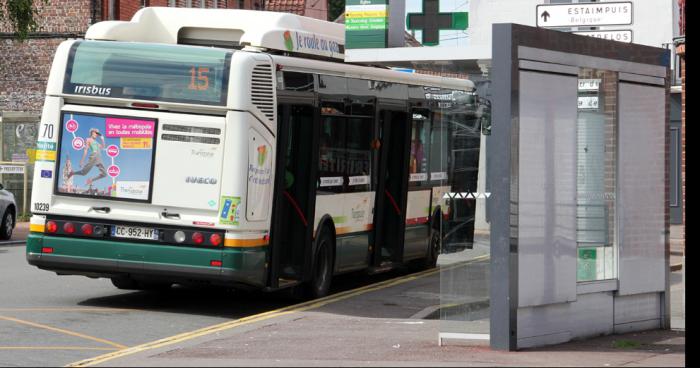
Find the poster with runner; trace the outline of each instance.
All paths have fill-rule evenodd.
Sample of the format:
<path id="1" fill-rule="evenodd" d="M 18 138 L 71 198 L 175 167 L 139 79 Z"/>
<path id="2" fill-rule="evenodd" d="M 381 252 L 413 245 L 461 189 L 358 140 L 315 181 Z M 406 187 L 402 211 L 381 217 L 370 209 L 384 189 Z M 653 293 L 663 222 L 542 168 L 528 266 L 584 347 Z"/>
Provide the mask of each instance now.
<path id="1" fill-rule="evenodd" d="M 57 164 L 57 192 L 73 195 L 149 201 L 156 120 L 151 119 L 94 115 L 65 112 L 62 117 L 60 154 Z"/>

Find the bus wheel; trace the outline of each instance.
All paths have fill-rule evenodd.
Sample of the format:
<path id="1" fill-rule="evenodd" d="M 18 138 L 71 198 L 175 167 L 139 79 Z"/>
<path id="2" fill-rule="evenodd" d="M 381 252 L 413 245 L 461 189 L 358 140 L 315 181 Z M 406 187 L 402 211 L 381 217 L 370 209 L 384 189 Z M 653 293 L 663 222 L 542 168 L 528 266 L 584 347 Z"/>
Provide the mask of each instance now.
<path id="1" fill-rule="evenodd" d="M 328 295 L 330 288 L 332 277 L 333 243 L 330 235 L 328 231 L 322 231 L 322 232 L 318 239 L 319 245 L 317 249 L 313 272 L 313 276 L 308 286 L 308 295 L 312 298 L 320 298 Z"/>
<path id="2" fill-rule="evenodd" d="M 437 259 L 440 252 L 441 234 L 439 230 L 433 229 L 431 232 L 431 237 L 427 257 L 426 255 L 424 267 L 427 269 L 435 268 L 437 264 Z"/>

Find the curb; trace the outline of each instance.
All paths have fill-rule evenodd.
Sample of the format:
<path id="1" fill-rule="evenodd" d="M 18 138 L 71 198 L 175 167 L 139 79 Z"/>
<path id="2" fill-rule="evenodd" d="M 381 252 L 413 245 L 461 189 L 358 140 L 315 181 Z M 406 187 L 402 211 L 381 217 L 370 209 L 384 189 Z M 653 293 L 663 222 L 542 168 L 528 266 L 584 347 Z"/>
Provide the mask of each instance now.
<path id="1" fill-rule="evenodd" d="M 681 264 L 683 263 L 680 263 L 676 264 L 670 265 L 670 271 L 672 272 L 681 270 L 683 265 Z"/>
<path id="2" fill-rule="evenodd" d="M 15 245 L 24 244 L 26 243 L 26 240 L 16 240 L 12 241 L 0 242 L 0 247 L 3 246 Z"/>

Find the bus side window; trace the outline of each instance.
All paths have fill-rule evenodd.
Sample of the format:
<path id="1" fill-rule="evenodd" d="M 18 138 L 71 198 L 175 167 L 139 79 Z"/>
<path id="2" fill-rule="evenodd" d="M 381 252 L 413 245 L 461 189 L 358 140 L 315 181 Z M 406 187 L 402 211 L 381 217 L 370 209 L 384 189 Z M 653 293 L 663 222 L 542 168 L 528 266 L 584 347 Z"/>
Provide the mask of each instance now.
<path id="1" fill-rule="evenodd" d="M 285 71 L 283 74 L 283 84 L 282 88 L 286 90 L 297 91 L 313 91 L 314 87 L 314 83 L 313 74 L 297 72 L 293 72 Z"/>
<path id="2" fill-rule="evenodd" d="M 367 192 L 371 190 L 371 171 L 372 153 L 371 149 L 372 139 L 372 118 L 349 118 L 348 122 L 346 156 L 347 160 L 346 170 L 348 179 L 348 185 L 347 192 Z"/>
<path id="3" fill-rule="evenodd" d="M 431 132 L 430 136 L 429 179 L 431 186 L 441 186 L 446 184 L 448 165 L 451 160 L 450 153 L 451 143 L 448 136 L 449 120 L 447 114 L 433 111 L 432 116 Z"/>
<path id="4" fill-rule="evenodd" d="M 414 187 L 421 186 L 428 182 L 429 177 L 428 166 L 428 162 L 430 129 L 429 110 L 414 110 L 412 118 L 409 166 L 409 186 Z"/>
<path id="5" fill-rule="evenodd" d="M 321 131 L 319 137 L 319 150 L 318 171 L 319 181 L 317 190 L 320 194 L 325 193 L 342 193 L 346 180 L 345 176 L 346 166 L 346 118 L 337 116 L 322 116 L 321 121 Z"/>

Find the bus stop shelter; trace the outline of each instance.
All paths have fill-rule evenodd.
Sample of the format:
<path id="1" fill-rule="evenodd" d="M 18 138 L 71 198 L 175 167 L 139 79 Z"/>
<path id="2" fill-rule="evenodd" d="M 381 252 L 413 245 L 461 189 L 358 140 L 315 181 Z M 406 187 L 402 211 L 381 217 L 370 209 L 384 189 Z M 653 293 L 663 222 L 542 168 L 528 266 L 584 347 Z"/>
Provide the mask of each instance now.
<path id="1" fill-rule="evenodd" d="M 669 136 L 669 50 L 599 39 L 514 24 L 494 24 L 491 48 L 462 49 L 431 47 L 347 50 L 346 62 L 429 70 L 433 73 L 465 73 L 478 84 L 478 95 L 490 101 L 492 115 L 490 131 L 482 128 L 476 192 L 489 194 L 473 197 L 476 204 L 472 227 L 454 231 L 473 231 L 473 246 L 458 252 L 444 252 L 438 260 L 441 267 L 441 339 L 489 340 L 492 348 L 508 350 L 559 343 L 584 337 L 670 327 L 668 174 Z M 468 260 L 488 256 L 488 263 L 480 264 Z M 452 245 L 442 243 L 443 251 Z"/>

